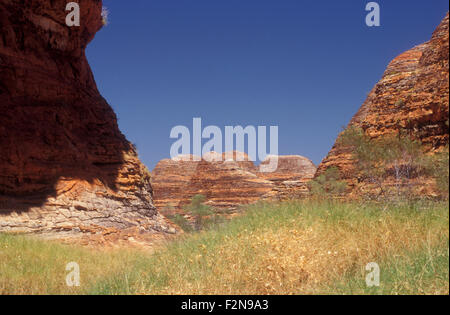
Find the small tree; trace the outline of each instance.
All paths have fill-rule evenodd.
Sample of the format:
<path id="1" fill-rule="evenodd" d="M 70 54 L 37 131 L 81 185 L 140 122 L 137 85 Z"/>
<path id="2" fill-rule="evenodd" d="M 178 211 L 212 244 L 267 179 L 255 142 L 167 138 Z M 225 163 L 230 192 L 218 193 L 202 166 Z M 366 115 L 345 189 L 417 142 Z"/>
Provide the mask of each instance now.
<path id="1" fill-rule="evenodd" d="M 378 195 L 385 195 L 384 190 L 382 178 L 383 178 L 384 169 L 380 166 L 383 154 L 383 153 L 379 146 L 371 144 L 371 138 L 367 136 L 362 129 L 354 126 L 351 126 L 342 133 L 338 139 L 338 144 L 342 146 L 350 149 L 355 160 L 354 162 L 354 166 L 358 174 L 358 182 L 365 182 L 378 188 L 379 192 Z"/>
<path id="2" fill-rule="evenodd" d="M 193 197 L 190 204 L 185 207 L 185 210 L 189 212 L 194 218 L 194 228 L 198 231 L 202 229 L 206 226 L 209 221 L 208 218 L 213 215 L 214 215 L 214 211 L 212 210 L 210 206 L 204 204 L 206 197 L 202 195 L 198 194 Z"/>
<path id="3" fill-rule="evenodd" d="M 175 205 L 171 203 L 168 204 L 161 209 L 161 213 L 175 224 L 181 228 L 184 232 L 190 232 L 194 231 L 192 226 L 189 222 L 184 215 L 177 213 L 177 211 Z"/>
<path id="4" fill-rule="evenodd" d="M 314 197 L 337 197 L 342 195 L 347 189 L 347 183 L 339 178 L 341 178 L 339 170 L 337 167 L 330 167 L 323 173 L 313 180 L 308 183 L 310 194 Z"/>
<path id="5" fill-rule="evenodd" d="M 396 136 L 387 137 L 380 142 L 383 149 L 382 162 L 386 169 L 388 175 L 392 175 L 395 180 L 395 186 L 396 194 L 399 198 L 404 194 L 410 194 L 412 189 L 411 180 L 416 177 L 425 172 L 424 155 L 421 148 L 421 144 L 417 141 L 410 140 L 408 137 Z"/>
<path id="6" fill-rule="evenodd" d="M 176 214 L 168 216 L 169 219 L 183 230 L 183 231 L 188 233 L 193 231 L 193 228 L 189 222 L 183 215 L 179 214 Z"/>
<path id="7" fill-rule="evenodd" d="M 377 197 L 388 198 L 391 193 L 385 185 L 387 177 L 393 178 L 394 182 L 395 195 L 399 198 L 409 196 L 412 191 L 412 179 L 427 172 L 422 147 L 420 142 L 412 140 L 408 136 L 401 132 L 396 135 L 387 135 L 376 139 L 372 139 L 359 127 L 351 126 L 340 135 L 339 144 L 345 147 L 350 148 L 355 159 L 355 167 L 359 175 L 359 181 L 375 185 L 379 190 Z M 372 197 L 370 192 L 366 195 Z"/>

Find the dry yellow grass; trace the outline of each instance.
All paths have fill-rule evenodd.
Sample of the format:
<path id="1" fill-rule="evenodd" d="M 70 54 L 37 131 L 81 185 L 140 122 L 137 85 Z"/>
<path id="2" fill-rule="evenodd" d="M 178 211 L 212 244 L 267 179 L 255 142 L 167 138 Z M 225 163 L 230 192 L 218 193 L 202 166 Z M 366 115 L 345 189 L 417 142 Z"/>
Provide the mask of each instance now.
<path id="1" fill-rule="evenodd" d="M 201 250 L 191 258 L 191 263 L 205 267 L 205 272 L 197 279 L 187 279 L 183 276 L 161 293 L 176 294 L 184 293 L 195 294 L 280 294 L 323 293 L 323 284 L 329 283 L 350 270 L 363 270 L 367 263 L 376 262 L 385 257 L 393 256 L 417 249 L 425 248 L 442 243 L 442 239 L 448 239 L 448 225 L 438 223 L 426 227 L 423 220 L 409 220 L 404 217 L 380 213 L 374 218 L 366 220 L 345 218 L 328 220 L 327 216 L 333 217 L 331 209 L 321 214 L 315 221 L 305 225 L 299 224 L 300 217 L 285 221 L 282 226 L 251 230 L 244 229 L 231 237 L 225 236 L 223 242 L 213 251 L 208 251 L 206 245 L 200 245 Z M 448 216 L 443 212 L 442 222 L 448 221 Z M 364 274 L 360 278 L 364 282 Z M 449 292 L 447 287 L 444 292 Z"/>
<path id="2" fill-rule="evenodd" d="M 0 236 L 0 293 L 73 293 L 106 294 L 305 294 L 321 293 L 406 294 L 412 293 L 427 294 L 448 294 L 448 254 L 449 222 L 448 204 L 424 204 L 387 206 L 331 203 L 292 202 L 280 204 L 261 204 L 250 207 L 246 214 L 212 230 L 184 236 L 152 254 L 135 250 L 118 250 L 111 252 L 98 252 L 23 239 L 19 242 L 12 236 Z M 77 261 L 81 268 L 82 286 L 77 289 L 69 289 L 63 285 L 66 273 L 63 266 L 70 261 Z M 381 287 L 373 290 L 365 288 L 365 265 L 370 262 L 378 262 L 381 268 Z M 13 249 L 3 248 L 9 242 Z M 20 242 L 24 244 L 21 251 Z"/>

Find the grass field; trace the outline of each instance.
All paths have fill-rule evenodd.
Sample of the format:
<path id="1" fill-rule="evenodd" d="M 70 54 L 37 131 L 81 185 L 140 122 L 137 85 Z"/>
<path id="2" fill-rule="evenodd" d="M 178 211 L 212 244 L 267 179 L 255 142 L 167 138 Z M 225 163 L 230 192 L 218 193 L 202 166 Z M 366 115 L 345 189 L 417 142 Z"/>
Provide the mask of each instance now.
<path id="1" fill-rule="evenodd" d="M 449 294 L 449 209 L 446 203 L 421 203 L 388 206 L 384 205 L 324 202 L 318 203 L 307 201 L 275 204 L 259 204 L 248 207 L 245 214 L 210 230 L 186 235 L 163 246 L 155 252 L 150 253 L 135 249 L 96 250 L 72 246 L 15 235 L 0 235 L 0 294 Z M 67 263 L 74 261 L 80 265 L 81 287 L 67 287 L 65 280 L 68 273 L 65 269 Z M 367 273 L 365 266 L 371 262 L 376 262 L 380 268 L 380 286 L 368 288 L 365 281 Z"/>

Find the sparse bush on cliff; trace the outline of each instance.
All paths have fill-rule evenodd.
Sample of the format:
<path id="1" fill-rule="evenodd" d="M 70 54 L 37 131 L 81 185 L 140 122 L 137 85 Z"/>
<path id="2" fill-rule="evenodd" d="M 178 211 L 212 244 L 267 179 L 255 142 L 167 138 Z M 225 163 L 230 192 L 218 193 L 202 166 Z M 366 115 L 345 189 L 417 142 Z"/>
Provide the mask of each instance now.
<path id="1" fill-rule="evenodd" d="M 316 178 L 308 183 L 309 190 L 311 195 L 316 198 L 324 197 L 337 197 L 342 195 L 346 191 L 347 187 L 347 183 L 341 179 L 340 173 L 338 167 L 329 167 L 324 173 L 320 175 Z"/>
<path id="2" fill-rule="evenodd" d="M 381 162 L 385 167 L 387 176 L 393 176 L 395 181 L 394 188 L 395 186 L 394 193 L 399 197 L 410 197 L 412 193 L 412 184 L 411 180 L 427 172 L 427 168 L 424 162 L 424 155 L 421 144 L 417 141 L 410 140 L 409 137 L 395 136 L 387 137 L 381 141 L 380 145 L 385 150 L 381 150 L 382 154 L 382 158 Z"/>
<path id="3" fill-rule="evenodd" d="M 358 175 L 358 182 L 363 183 L 367 183 L 377 188 L 375 193 L 372 188 L 365 191 L 367 197 L 379 199 L 400 199 L 409 198 L 413 196 L 414 185 L 412 180 L 430 172 L 430 168 L 427 162 L 420 142 L 412 140 L 401 132 L 397 135 L 389 135 L 375 139 L 370 138 L 360 127 L 352 126 L 343 132 L 338 140 L 341 145 L 350 148 L 355 160 L 354 164 Z"/>
<path id="4" fill-rule="evenodd" d="M 405 101 L 402 99 L 400 99 L 396 101 L 395 106 L 398 107 L 403 107 L 405 105 Z"/>
<path id="5" fill-rule="evenodd" d="M 144 186 L 149 184 L 151 179 L 151 173 L 145 165 L 141 164 L 141 170 L 140 175 L 141 173 L 140 180 L 140 184 Z"/>

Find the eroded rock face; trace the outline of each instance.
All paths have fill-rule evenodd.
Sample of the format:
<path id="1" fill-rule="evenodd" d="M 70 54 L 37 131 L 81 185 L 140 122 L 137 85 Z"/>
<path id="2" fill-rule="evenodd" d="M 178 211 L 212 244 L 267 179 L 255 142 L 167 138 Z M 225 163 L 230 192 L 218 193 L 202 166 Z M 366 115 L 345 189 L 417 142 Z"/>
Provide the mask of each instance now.
<path id="1" fill-rule="evenodd" d="M 349 126 L 360 126 L 370 137 L 375 138 L 390 134 L 396 134 L 401 130 L 405 131 L 417 140 L 421 141 L 427 151 L 438 151 L 449 142 L 448 116 L 449 112 L 449 17 L 448 13 L 433 34 L 431 40 L 408 51 L 395 58 L 388 66 L 380 82 L 375 86 L 362 106 L 350 122 Z M 339 168 L 343 177 L 349 181 L 354 188 L 357 175 L 353 167 L 352 152 L 347 148 L 341 146 L 336 143 L 319 166 L 318 175 L 331 166 L 335 166 Z"/>
<path id="2" fill-rule="evenodd" d="M 206 154 L 199 162 L 192 156 L 184 156 L 173 159 L 166 159 L 159 162 L 152 173 L 152 186 L 154 190 L 154 198 L 156 207 L 164 213 L 176 210 L 183 212 L 183 207 L 191 202 L 193 196 L 198 194 L 205 195 L 207 203 L 219 211 L 233 212 L 240 205 L 253 203 L 263 199 L 284 199 L 302 197 L 307 190 L 306 184 L 314 175 L 316 168 L 310 160 L 299 156 L 278 156 L 278 169 L 272 173 L 261 173 L 248 156 L 243 153 L 244 161 L 236 161 L 239 153 L 233 152 L 233 159 L 228 159 L 226 154 L 221 155 L 213 152 Z"/>
<path id="3" fill-rule="evenodd" d="M 149 174 L 139 160 L 134 149 L 119 130 L 115 114 L 99 93 L 85 55 L 85 48 L 102 25 L 101 13 L 102 0 L 78 0 L 81 11 L 81 27 L 69 27 L 65 25 L 67 0 L 1 0 L 0 5 L 0 226 L 0 232 L 35 232 L 55 234 L 62 233 L 76 234 L 80 232 L 101 233 L 105 230 L 139 227 L 142 232 L 169 231 L 169 227 L 153 206 Z"/>

